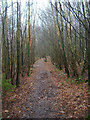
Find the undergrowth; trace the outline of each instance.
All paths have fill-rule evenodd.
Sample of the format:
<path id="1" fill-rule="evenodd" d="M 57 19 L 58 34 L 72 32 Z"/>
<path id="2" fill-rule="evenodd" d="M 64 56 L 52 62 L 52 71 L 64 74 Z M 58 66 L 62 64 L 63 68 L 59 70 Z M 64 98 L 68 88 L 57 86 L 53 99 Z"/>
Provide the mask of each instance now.
<path id="1" fill-rule="evenodd" d="M 13 85 L 9 82 L 11 82 L 11 78 L 9 79 L 5 79 L 5 74 L 3 74 L 2 77 L 2 89 L 6 91 L 13 91 L 13 88 L 16 88 L 16 85 Z"/>
<path id="2" fill-rule="evenodd" d="M 90 120 L 90 115 L 89 113 L 87 117 L 85 117 L 85 120 Z"/>

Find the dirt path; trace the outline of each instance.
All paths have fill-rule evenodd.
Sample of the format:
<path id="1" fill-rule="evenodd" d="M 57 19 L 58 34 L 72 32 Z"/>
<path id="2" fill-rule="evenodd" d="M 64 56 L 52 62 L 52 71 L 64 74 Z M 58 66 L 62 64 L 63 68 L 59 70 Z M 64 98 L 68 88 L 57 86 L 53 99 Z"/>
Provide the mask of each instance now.
<path id="1" fill-rule="evenodd" d="M 76 84 L 72 84 L 66 83 L 62 84 L 62 83 L 66 78 L 67 80 L 66 74 L 63 73 L 65 72 L 55 72 L 55 67 L 54 69 L 50 59 L 46 64 L 43 59 L 40 60 L 38 60 L 34 65 L 34 69 L 32 74 L 28 78 L 27 76 L 22 79 L 21 86 L 13 92 L 7 93 L 7 94 L 4 99 L 5 101 L 3 105 L 3 118 L 62 118 L 62 117 L 66 118 L 75 117 L 79 117 L 87 115 L 88 111 L 88 106 L 87 102 L 88 98 L 87 94 L 85 93 L 86 87 L 86 85 L 76 86 Z M 82 107 L 78 107 L 81 106 L 82 104 Z M 83 87 L 83 92 L 82 90 Z M 5 111 L 6 109 L 6 113 Z"/>
<path id="2" fill-rule="evenodd" d="M 36 66 L 34 66 L 37 72 L 34 73 L 36 74 L 33 74 L 34 77 L 32 82 L 33 86 L 33 90 L 32 88 L 30 96 L 27 96 L 27 102 L 25 103 L 28 109 L 29 109 L 31 110 L 27 112 L 27 111 L 23 113 L 24 117 L 33 118 L 54 118 L 56 117 L 58 112 L 60 112 L 60 108 L 59 111 L 55 110 L 56 106 L 56 101 L 55 99 L 57 94 L 58 94 L 56 86 L 54 86 L 52 75 L 50 72 L 50 69 L 46 66 L 44 65 L 46 65 L 43 60 L 41 60 L 36 64 L 34 65 Z"/>

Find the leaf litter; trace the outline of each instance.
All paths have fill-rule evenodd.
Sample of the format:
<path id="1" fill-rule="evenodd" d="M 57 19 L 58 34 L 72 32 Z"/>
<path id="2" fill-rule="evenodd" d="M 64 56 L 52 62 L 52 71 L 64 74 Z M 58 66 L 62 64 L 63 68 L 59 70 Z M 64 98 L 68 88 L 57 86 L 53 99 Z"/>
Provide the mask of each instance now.
<path id="1" fill-rule="evenodd" d="M 14 91 L 10 92 L 10 91 L 5 94 L 2 99 L 3 101 L 2 108 L 3 106 L 2 113 L 3 111 L 2 117 L 5 118 L 58 118 L 62 117 L 66 118 L 70 118 L 74 117 L 75 118 L 86 117 L 88 114 L 88 110 L 90 106 L 89 107 L 88 101 L 88 97 L 89 93 L 87 92 L 88 88 L 88 87 L 87 83 L 77 84 L 74 82 L 70 82 L 71 78 L 68 79 L 65 73 L 64 74 L 64 70 L 60 71 L 53 65 L 52 64 L 49 58 L 48 57 L 48 62 L 44 62 L 44 60 L 42 59 L 38 60 L 34 65 L 34 69 L 32 73 L 28 78 L 25 74 L 25 76 L 24 78 L 20 77 L 21 84 L 19 88 L 15 88 Z"/>

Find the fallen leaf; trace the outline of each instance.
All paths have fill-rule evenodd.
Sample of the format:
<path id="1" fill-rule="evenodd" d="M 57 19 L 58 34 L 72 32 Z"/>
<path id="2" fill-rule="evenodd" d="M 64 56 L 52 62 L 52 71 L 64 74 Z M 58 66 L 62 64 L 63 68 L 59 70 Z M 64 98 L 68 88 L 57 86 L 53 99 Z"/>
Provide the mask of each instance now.
<path id="1" fill-rule="evenodd" d="M 5 110 L 6 113 L 10 111 L 6 110 Z"/>

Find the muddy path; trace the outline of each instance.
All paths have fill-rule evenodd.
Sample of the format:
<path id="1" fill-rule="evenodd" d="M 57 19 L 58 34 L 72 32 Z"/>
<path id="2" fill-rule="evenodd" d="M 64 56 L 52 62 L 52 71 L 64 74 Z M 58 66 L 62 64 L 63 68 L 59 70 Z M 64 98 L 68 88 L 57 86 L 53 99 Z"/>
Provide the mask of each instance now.
<path id="1" fill-rule="evenodd" d="M 54 78 L 52 77 L 52 73 L 50 73 L 50 69 L 48 68 L 44 62 L 43 58 L 42 60 L 41 60 L 34 65 L 34 66 L 36 70 L 36 72 L 32 75 L 34 76 L 32 81 L 33 87 L 29 96 L 27 96 L 27 100 L 25 104 L 30 111 L 28 111 L 28 112 L 24 110 L 23 117 L 32 118 L 53 118 L 58 117 L 57 113 L 60 112 L 60 107 L 57 112 L 57 108 L 55 111 L 56 105 L 56 99 L 55 99 L 57 94 L 60 94 L 57 91 L 57 87 L 55 86 L 53 82 Z M 21 109 L 26 109 L 26 107 L 25 107 Z M 62 118 L 62 115 L 61 116 Z"/>

